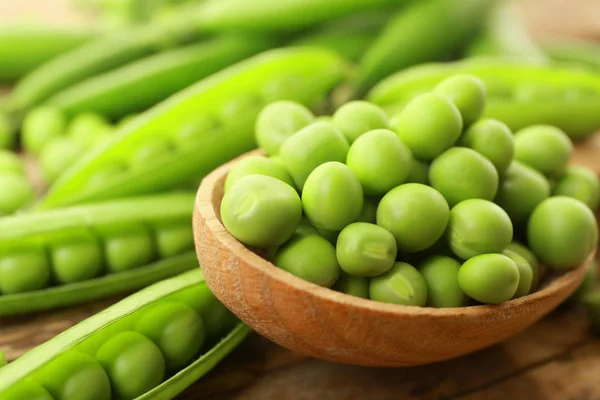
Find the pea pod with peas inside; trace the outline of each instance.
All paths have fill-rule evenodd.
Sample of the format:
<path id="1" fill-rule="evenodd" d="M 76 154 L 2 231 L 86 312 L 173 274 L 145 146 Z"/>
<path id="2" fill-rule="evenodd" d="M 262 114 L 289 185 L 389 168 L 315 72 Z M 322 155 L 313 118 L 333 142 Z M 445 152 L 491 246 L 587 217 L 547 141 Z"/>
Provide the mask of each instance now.
<path id="1" fill-rule="evenodd" d="M 146 288 L 80 323 L 32 350 L 0 369 L 0 400 L 35 399 L 45 400 L 82 399 L 104 400 L 109 399 L 171 399 L 208 372 L 249 334 L 249 328 L 237 320 L 209 291 L 199 268 Z"/>
<path id="2" fill-rule="evenodd" d="M 487 94 L 486 105 L 483 117 L 499 119 L 515 131 L 531 125 L 544 124 L 556 126 L 564 131 L 574 140 L 584 139 L 600 127 L 600 83 L 600 77 L 592 71 L 542 64 L 534 64 L 518 61 L 491 59 L 470 59 L 456 62 L 423 64 L 394 74 L 374 87 L 368 95 L 368 99 L 382 107 L 392 115 L 400 111 L 408 101 L 418 95 L 431 90 L 444 79 L 454 74 L 471 74 L 481 79 L 485 85 Z"/>
<path id="3" fill-rule="evenodd" d="M 218 165 L 255 147 L 254 126 L 257 115 L 266 104 L 281 99 L 291 100 L 307 106 L 313 106 L 325 99 L 331 89 L 347 76 L 349 67 L 343 59 L 335 53 L 324 49 L 299 47 L 271 50 L 260 54 L 228 68 L 199 82 L 141 114 L 132 122 L 117 130 L 108 142 L 87 154 L 55 183 L 37 206 L 41 209 L 155 192 L 172 188 L 191 179 L 198 179 Z"/>

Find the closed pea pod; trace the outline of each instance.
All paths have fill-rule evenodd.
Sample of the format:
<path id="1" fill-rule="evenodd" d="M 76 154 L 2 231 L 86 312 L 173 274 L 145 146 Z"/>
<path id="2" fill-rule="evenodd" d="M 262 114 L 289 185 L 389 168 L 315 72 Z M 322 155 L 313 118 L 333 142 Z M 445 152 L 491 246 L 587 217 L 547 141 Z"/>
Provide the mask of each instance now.
<path id="1" fill-rule="evenodd" d="M 556 196 L 569 196 L 577 199 L 585 203 L 594 211 L 597 209 L 600 201 L 600 181 L 596 173 L 589 168 L 578 166 L 569 166 L 564 173 L 559 179 L 553 189 L 552 194 Z"/>

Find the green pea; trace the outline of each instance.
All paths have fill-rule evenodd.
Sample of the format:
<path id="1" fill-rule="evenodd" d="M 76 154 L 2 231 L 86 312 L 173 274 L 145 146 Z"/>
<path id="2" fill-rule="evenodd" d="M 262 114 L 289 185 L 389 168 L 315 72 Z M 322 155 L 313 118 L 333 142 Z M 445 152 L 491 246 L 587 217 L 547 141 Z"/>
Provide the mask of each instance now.
<path id="1" fill-rule="evenodd" d="M 275 258 L 275 265 L 284 270 L 294 275 L 307 281 L 321 286 L 328 287 L 332 286 L 339 277 L 340 269 L 336 257 L 336 251 L 333 245 L 323 237 L 316 235 L 294 235 L 291 240 L 283 245 L 278 251 Z"/>
<path id="2" fill-rule="evenodd" d="M 18 175 L 25 175 L 25 170 L 23 162 L 21 158 L 17 154 L 13 152 L 8 150 L 4 150 L 0 149 L 0 174 L 11 173 Z"/>
<path id="3" fill-rule="evenodd" d="M 333 122 L 342 133 L 348 142 L 352 143 L 357 140 L 360 136 L 369 131 L 380 129 L 388 129 L 389 127 L 387 116 L 381 108 L 374 104 L 364 101 L 357 100 L 348 102 L 337 109 L 333 115 Z"/>
<path id="4" fill-rule="evenodd" d="M 81 157 L 85 150 L 82 145 L 70 138 L 65 136 L 53 138 L 49 143 L 47 143 L 41 152 L 39 162 L 45 179 L 52 183 L 56 181 L 61 175 Z"/>
<path id="5" fill-rule="evenodd" d="M 516 291 L 512 298 L 517 298 L 525 296 L 532 292 L 533 278 L 533 270 L 531 266 L 523 257 L 516 253 L 509 250 L 505 250 L 502 254 L 510 258 L 514 262 L 517 267 L 519 271 L 519 283 Z"/>
<path id="6" fill-rule="evenodd" d="M 439 308 L 454 307 L 463 307 L 467 305 L 469 300 L 460 287 L 458 281 L 458 274 L 461 264 L 453 258 L 445 256 L 439 256 L 435 255 L 426 259 L 419 265 L 419 270 L 427 285 L 427 306 Z"/>
<path id="7" fill-rule="evenodd" d="M 488 159 L 472 149 L 460 147 L 455 147 L 446 151 L 432 162 L 429 171 L 429 179 L 431 186 L 440 192 L 451 207 L 467 199 L 476 199 L 493 200 L 498 190 L 499 176 L 494 166 Z"/>
<path id="8" fill-rule="evenodd" d="M 480 118 L 485 108 L 486 92 L 484 83 L 478 77 L 471 75 L 461 74 L 452 76 L 443 80 L 434 87 L 433 93 L 447 97 L 458 109 L 462 117 L 464 126 L 469 126 Z"/>
<path id="9" fill-rule="evenodd" d="M 578 166 L 569 166 L 564 173 L 558 180 L 552 194 L 555 196 L 565 196 L 572 197 L 581 201 L 588 205 L 592 210 L 596 210 L 600 202 L 600 181 L 596 173 L 592 170 L 586 167 Z"/>
<path id="10" fill-rule="evenodd" d="M 38 383 L 31 379 L 26 378 L 10 388 L 2 394 L 1 400 L 55 400 L 46 389 L 45 389 Z"/>
<path id="11" fill-rule="evenodd" d="M 92 113 L 83 113 L 74 117 L 67 127 L 67 135 L 76 142 L 83 148 L 89 148 L 98 143 L 101 139 L 110 135 L 108 132 L 112 130 L 107 121 L 100 115 Z"/>
<path id="12" fill-rule="evenodd" d="M 103 260 L 102 247 L 96 238 L 92 234 L 88 234 L 78 237 L 72 238 L 62 243 L 58 243 L 53 245 L 50 250 L 51 263 L 54 277 L 59 283 L 64 284 L 72 283 L 87 280 L 96 277 L 102 272 Z"/>
<path id="13" fill-rule="evenodd" d="M 353 276 L 341 271 L 338 279 L 332 287 L 333 290 L 353 296 L 368 299 L 369 297 L 369 286 L 370 282 L 368 278 L 361 278 Z"/>
<path id="14" fill-rule="evenodd" d="M 479 199 L 469 199 L 458 204 L 450 210 L 450 216 L 447 233 L 447 238 L 454 255 L 466 260 L 475 256 L 488 253 L 501 253 L 509 244 L 513 237 L 513 228 L 510 218 L 502 208 L 491 202 Z"/>
<path id="15" fill-rule="evenodd" d="M 42 289 L 48 286 L 50 279 L 50 269 L 47 257 L 44 251 L 40 250 L 29 249 L 28 251 L 4 256 L 0 258 L 0 293 L 5 294 L 14 294 Z"/>
<path id="16" fill-rule="evenodd" d="M 405 106 L 398 116 L 394 128 L 402 141 L 409 147 L 413 156 L 421 161 L 428 161 L 432 160 L 454 145 L 459 138 L 463 127 L 462 119 L 459 110 L 445 97 L 431 93 L 426 93 L 418 96 Z"/>
<path id="17" fill-rule="evenodd" d="M 80 352 L 70 351 L 53 361 L 44 368 L 36 379 L 52 396 L 56 400 L 111 400 L 111 384 L 106 373 L 100 364 L 91 356 Z"/>
<path id="18" fill-rule="evenodd" d="M 183 222 L 165 223 L 160 224 L 155 227 L 156 242 L 158 254 L 161 259 L 181 254 L 194 249 L 194 242 L 192 224 L 188 221 Z"/>
<path id="19" fill-rule="evenodd" d="M 391 232 L 395 236 L 399 252 L 417 252 L 432 246 L 444 234 L 449 218 L 449 207 L 443 196 L 433 188 L 418 183 L 402 184 L 393 189 L 384 196 L 380 202 L 377 211 L 377 224 Z"/>
<path id="20" fill-rule="evenodd" d="M 558 196 L 548 198 L 539 204 L 533 212 L 528 222 L 527 236 L 530 248 L 540 260 L 556 270 L 564 270 L 574 268 L 582 264 L 594 249 L 598 240 L 598 229 L 594 215 L 590 209 L 581 201 L 565 196 Z"/>
<path id="21" fill-rule="evenodd" d="M 0 149 L 10 149 L 14 147 L 16 142 L 16 132 L 13 128 L 8 118 L 4 113 L 0 112 Z"/>
<path id="22" fill-rule="evenodd" d="M 557 127 L 546 125 L 533 125 L 525 128 L 515 133 L 515 159 L 524 163 L 537 170 L 548 177 L 556 177 L 562 174 L 565 170 L 572 154 L 573 150 L 573 144 L 567 135 Z"/>
<path id="23" fill-rule="evenodd" d="M 153 238 L 149 230 L 144 225 L 134 225 L 125 227 L 119 231 L 116 230 L 108 235 L 105 239 L 105 257 L 109 272 L 118 272 L 133 269 L 147 264 L 153 260 L 155 254 Z"/>
<path id="24" fill-rule="evenodd" d="M 519 255 L 526 260 L 532 269 L 532 278 L 531 291 L 536 290 L 539 286 L 542 276 L 541 272 L 541 268 L 537 258 L 533 252 L 528 248 L 519 242 L 513 241 L 506 247 L 506 251 L 510 251 Z"/>
<path id="25" fill-rule="evenodd" d="M 281 147 L 279 155 L 283 164 L 288 172 L 292 177 L 298 189 L 303 190 L 304 184 L 306 180 L 313 170 L 322 164 L 332 161 L 345 162 L 349 146 L 344 137 L 333 124 L 325 122 L 315 122 L 302 129 L 285 141 Z"/>
<path id="26" fill-rule="evenodd" d="M 131 158 L 132 163 L 136 164 L 137 163 L 151 162 L 156 158 L 167 156 L 174 149 L 171 143 L 164 139 L 157 138 L 151 141 L 148 141 L 142 144 L 133 154 Z"/>
<path id="27" fill-rule="evenodd" d="M 500 183 L 496 197 L 494 201 L 504 209 L 515 224 L 520 224 L 526 222 L 530 215 L 538 204 L 550 196 L 550 185 L 546 177 L 534 169 L 517 161 L 513 161 L 507 171 Z"/>
<path id="28" fill-rule="evenodd" d="M 365 197 L 363 201 L 363 206 L 360 214 L 356 221 L 357 222 L 376 223 L 376 219 L 377 209 L 379 202 L 379 200 L 372 197 Z"/>
<path id="29" fill-rule="evenodd" d="M 509 127 L 499 120 L 489 118 L 477 121 L 465 132 L 460 141 L 460 145 L 473 149 L 491 161 L 500 176 L 502 177 L 514 158 L 514 141 L 513 134 Z"/>
<path id="30" fill-rule="evenodd" d="M 382 274 L 389 270 L 393 265 L 396 259 L 397 249 L 395 238 L 389 231 L 377 225 L 360 222 L 347 225 L 339 234 L 336 245 L 336 253 L 338 262 L 341 268 L 346 272 L 351 275 L 359 277 L 370 277 Z"/>
<path id="31" fill-rule="evenodd" d="M 312 123 L 315 118 L 311 111 L 301 104 L 292 101 L 284 100 L 279 100 L 271 103 L 262 109 L 257 118 L 255 126 L 255 136 L 258 146 L 267 152 L 267 154 L 274 155 L 278 154 L 282 145 L 287 139 L 306 126 Z"/>
<path id="32" fill-rule="evenodd" d="M 366 195 L 373 196 L 382 196 L 390 190 L 404 182 L 410 171 L 412 156 L 410 150 L 402 142 L 394 132 L 384 129 L 379 129 L 366 132 L 356 139 L 349 148 L 346 163 L 358 178 Z"/>
<path id="33" fill-rule="evenodd" d="M 0 216 L 4 215 L 8 215 L 29 205 L 35 199 L 35 192 L 31 184 L 25 176 L 9 172 L 10 173 L 0 174 Z"/>
<path id="34" fill-rule="evenodd" d="M 260 156 L 248 156 L 243 159 L 228 172 L 224 187 L 224 191 L 227 192 L 232 185 L 240 179 L 251 174 L 257 174 L 269 176 L 280 180 L 294 187 L 294 184 L 290 176 L 283 166 L 273 159 Z"/>
<path id="35" fill-rule="evenodd" d="M 39 156 L 44 148 L 50 141 L 63 135 L 66 129 L 66 121 L 65 117 L 59 110 L 47 107 L 41 107 L 32 110 L 25 115 L 22 126 L 22 137 L 23 145 L 26 151 L 34 155 Z"/>
<path id="36" fill-rule="evenodd" d="M 425 306 L 427 301 L 428 294 L 426 281 L 417 269 L 411 265 L 403 262 L 396 262 L 391 269 L 384 274 L 371 278 L 369 288 L 370 299 L 376 301 L 411 306 Z"/>
<path id="37" fill-rule="evenodd" d="M 507 256 L 500 254 L 482 254 L 469 259 L 460 267 L 458 275 L 458 281 L 461 288 L 468 296 L 479 302 L 487 304 L 498 304 L 510 300 L 515 294 L 519 285 L 519 270 L 516 264 Z"/>
<path id="38" fill-rule="evenodd" d="M 201 348 L 204 341 L 204 329 L 203 322 L 199 314 L 184 303 L 164 302 L 154 306 L 142 315 L 135 325 L 135 329 L 153 341 L 161 351 L 165 360 L 167 370 L 177 370 L 188 364 Z"/>
<path id="39" fill-rule="evenodd" d="M 429 185 L 429 168 L 430 168 L 429 164 L 425 163 L 412 157 L 411 164 L 407 178 L 405 179 L 405 183 L 420 183 L 425 185 Z"/>
<path id="40" fill-rule="evenodd" d="M 318 229 L 323 229 L 333 231 L 340 231 L 359 217 L 363 206 L 363 191 L 358 179 L 348 166 L 339 162 L 327 162 L 317 167 L 306 180 L 302 194 L 302 204 L 305 214 L 311 223 Z"/>
<path id="41" fill-rule="evenodd" d="M 107 372 L 111 382 L 114 394 L 120 399 L 133 399 L 145 393 L 159 385 L 165 376 L 165 360 L 159 348 L 149 339 L 138 332 L 127 331 L 118 334 L 109 339 L 101 346 L 96 355 L 97 359 Z"/>
<path id="42" fill-rule="evenodd" d="M 298 193 L 289 185 L 273 177 L 261 175 L 249 175 L 237 181 L 224 195 L 220 208 L 223 223 L 227 230 L 238 240 L 246 245 L 266 249 L 279 246 L 285 242 L 291 237 L 298 226 L 302 217 L 302 204 Z"/>

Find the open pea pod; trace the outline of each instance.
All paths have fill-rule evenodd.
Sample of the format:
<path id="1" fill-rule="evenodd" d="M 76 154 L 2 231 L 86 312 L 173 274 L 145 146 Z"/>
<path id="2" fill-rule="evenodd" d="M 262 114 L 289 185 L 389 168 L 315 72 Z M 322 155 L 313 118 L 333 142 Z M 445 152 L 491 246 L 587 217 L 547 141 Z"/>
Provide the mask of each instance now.
<path id="1" fill-rule="evenodd" d="M 213 368 L 246 337 L 250 329 L 231 314 L 209 291 L 201 271 L 196 269 L 150 286 L 67 330 L 0 369 L 0 400 L 53 400 L 69 398 L 80 398 L 100 400 L 121 399 L 171 399 Z"/>
<path id="2" fill-rule="evenodd" d="M 580 68 L 570 68 L 547 64 L 528 63 L 523 61 L 491 58 L 481 58 L 448 63 L 433 63 L 420 65 L 397 73 L 382 81 L 369 92 L 368 99 L 384 108 L 392 115 L 400 111 L 408 101 L 418 95 L 431 90 L 440 81 L 455 74 L 471 74 L 477 76 L 484 82 L 487 92 L 487 102 L 483 117 L 496 118 L 503 121 L 514 131 L 535 124 L 550 124 L 561 128 L 574 140 L 584 139 L 600 127 L 600 82 L 600 76 L 592 71 Z"/>
<path id="3" fill-rule="evenodd" d="M 287 99 L 309 106 L 314 106 L 325 99 L 330 90 L 347 76 L 349 65 L 333 51 L 319 48 L 297 47 L 266 51 L 219 72 L 174 95 L 140 115 L 117 131 L 105 144 L 94 149 L 75 164 L 53 185 L 38 205 L 39 208 L 49 208 L 166 190 L 192 179 L 199 179 L 217 166 L 255 147 L 254 126 L 257 115 L 266 104 L 276 100 Z"/>

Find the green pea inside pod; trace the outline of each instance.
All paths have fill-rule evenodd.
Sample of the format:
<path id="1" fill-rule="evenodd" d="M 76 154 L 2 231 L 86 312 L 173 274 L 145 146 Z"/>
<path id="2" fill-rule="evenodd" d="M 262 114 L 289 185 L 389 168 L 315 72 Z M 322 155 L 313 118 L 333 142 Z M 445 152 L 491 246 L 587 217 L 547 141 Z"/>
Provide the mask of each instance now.
<path id="1" fill-rule="evenodd" d="M 241 160 L 228 172 L 224 187 L 224 191 L 227 192 L 235 182 L 244 177 L 249 175 L 256 174 L 268 176 L 278 179 L 294 188 L 294 183 L 290 176 L 281 163 L 271 158 L 259 156 L 248 156 Z"/>
<path id="2" fill-rule="evenodd" d="M 429 179 L 431 186 L 442 194 L 451 207 L 467 199 L 476 199 L 493 200 L 498 190 L 499 178 L 496 168 L 487 158 L 470 148 L 458 147 L 453 147 L 442 154 L 432 162 L 429 171 Z"/>
<path id="3" fill-rule="evenodd" d="M 150 263 L 155 258 L 155 242 L 151 230 L 145 225 L 141 223 L 136 224 L 120 225 L 100 228 L 99 230 L 104 241 L 105 255 L 104 255 L 109 272 L 118 272 L 133 269 Z"/>
<path id="4" fill-rule="evenodd" d="M 337 261 L 335 247 L 326 239 L 320 235 L 294 235 L 289 241 L 279 248 L 275 257 L 274 264 L 280 268 L 302 279 L 315 284 L 326 287 L 330 287 L 335 283 L 339 276 L 340 272 L 340 268 Z"/>
<path id="5" fill-rule="evenodd" d="M 2 392 L 1 400 L 56 400 L 45 388 L 35 381 L 29 378 L 26 378 L 13 386 L 3 393 Z"/>
<path id="6" fill-rule="evenodd" d="M 155 236 L 158 255 L 161 259 L 181 254 L 194 249 L 194 241 L 192 223 L 188 220 L 184 220 L 180 221 L 161 221 L 156 223 L 154 227 Z"/>
<path id="7" fill-rule="evenodd" d="M 411 163 L 408 174 L 405 180 L 405 183 L 418 183 L 426 185 L 430 184 L 429 183 L 429 170 L 430 166 L 426 163 L 418 160 L 413 157 Z"/>
<path id="8" fill-rule="evenodd" d="M 500 254 L 483 254 L 471 258 L 463 263 L 459 270 L 458 277 L 458 281 L 461 288 L 467 295 L 475 300 L 485 304 L 499 304 L 510 300 L 515 294 L 519 285 L 519 269 L 515 263 L 507 256 Z"/>
<path id="9" fill-rule="evenodd" d="M 435 86 L 432 92 L 436 94 L 441 95 L 447 98 L 456 106 L 460 113 L 465 127 L 469 126 L 479 119 L 483 113 L 486 101 L 486 91 L 484 83 L 474 75 L 460 74 L 449 77 L 443 80 Z"/>
<path id="10" fill-rule="evenodd" d="M 356 139 L 349 148 L 346 163 L 358 178 L 366 195 L 373 196 L 382 196 L 390 190 L 404 182 L 408 176 L 411 166 L 412 155 L 408 148 L 397 136 L 394 132 L 384 129 L 379 129 L 366 132 Z"/>
<path id="11" fill-rule="evenodd" d="M 195 115 L 190 119 L 186 119 L 184 123 L 176 129 L 176 141 L 179 146 L 187 146 L 191 143 L 189 142 L 197 140 L 207 133 L 219 127 L 219 123 L 215 117 L 205 114 L 198 113 L 200 114 Z"/>
<path id="12" fill-rule="evenodd" d="M 52 396 L 56 400 L 111 400 L 111 383 L 105 371 L 95 358 L 87 354 L 75 351 L 69 351 L 48 364 L 43 366 L 42 369 L 35 373 L 35 378 Z"/>
<path id="13" fill-rule="evenodd" d="M 514 252 L 509 250 L 505 250 L 502 254 L 510 258 L 516 265 L 519 271 L 519 283 L 516 291 L 512 298 L 517 298 L 525 296 L 532 292 L 533 277 L 534 279 L 533 269 L 529 263 L 523 257 L 518 254 Z"/>
<path id="14" fill-rule="evenodd" d="M 346 140 L 336 126 L 331 123 L 325 122 L 315 122 L 302 129 L 285 141 L 281 147 L 279 154 L 281 160 L 286 169 L 293 179 L 297 188 L 303 190 L 305 182 L 312 171 L 322 164 L 333 161 L 344 163 L 348 152 L 349 146 Z"/>
<path id="15" fill-rule="evenodd" d="M 221 203 L 220 210 L 223 223 L 228 232 L 238 240 L 246 245 L 263 249 L 278 247 L 289 239 L 297 228 L 302 217 L 302 205 L 299 195 L 293 187 L 275 178 L 269 176 L 253 174 L 242 178 L 235 183 L 224 195 Z"/>
<path id="16" fill-rule="evenodd" d="M 54 182 L 85 153 L 85 148 L 78 142 L 67 136 L 60 136 L 50 140 L 45 146 L 41 152 L 39 162 L 44 178 L 50 183 Z"/>
<path id="17" fill-rule="evenodd" d="M 59 284 L 67 284 L 91 279 L 101 274 L 104 262 L 103 248 L 99 240 L 92 232 L 86 231 L 82 231 L 56 240 L 50 245 L 50 254 L 52 270 L 54 278 Z"/>
<path id="18" fill-rule="evenodd" d="M 545 266 L 540 265 L 539 261 L 533 252 L 528 248 L 524 245 L 518 242 L 513 241 L 506 247 L 506 251 L 510 251 L 519 255 L 526 260 L 532 269 L 533 276 L 532 278 L 531 291 L 536 290 L 539 286 L 541 281 L 544 277 L 544 270 Z"/>
<path id="19" fill-rule="evenodd" d="M 370 282 L 368 278 L 362 278 L 350 275 L 346 273 L 342 270 L 338 279 L 332 287 L 333 290 L 353 296 L 368 299 L 369 297 L 369 286 Z"/>
<path id="20" fill-rule="evenodd" d="M 7 173 L 0 173 L 0 216 L 13 214 L 15 212 L 26 207 L 35 199 L 35 192 L 33 186 L 24 175 L 9 172 Z"/>
<path id="21" fill-rule="evenodd" d="M 168 157 L 173 152 L 175 148 L 167 139 L 161 138 L 154 138 L 139 145 L 139 147 L 132 153 L 131 162 L 134 164 L 147 162 L 151 162 L 157 158 Z"/>
<path id="22" fill-rule="evenodd" d="M 565 196 L 572 197 L 583 202 L 593 211 L 598 208 L 600 201 L 600 180 L 595 172 L 589 168 L 581 166 L 569 166 L 564 173 L 557 181 L 552 193 L 555 196 Z"/>
<path id="23" fill-rule="evenodd" d="M 389 125 L 387 116 L 383 110 L 378 106 L 366 101 L 357 100 L 348 102 L 343 105 L 334 112 L 332 121 L 342 133 L 349 143 L 355 142 L 360 136 L 369 131 L 381 129 L 389 129 Z"/>
<path id="24" fill-rule="evenodd" d="M 109 137 L 113 129 L 105 119 L 100 115 L 92 113 L 83 113 L 75 116 L 70 122 L 67 127 L 67 135 L 84 149 L 88 149 L 100 143 L 104 140 Z"/>
<path id="25" fill-rule="evenodd" d="M 5 294 L 13 294 L 20 293 L 42 289 L 48 286 L 50 282 L 50 267 L 48 257 L 46 253 L 43 249 L 33 248 L 16 249 L 9 253 L 4 253 L 0 255 L 0 293 Z"/>
<path id="26" fill-rule="evenodd" d="M 300 130 L 313 122 L 315 118 L 312 112 L 302 104 L 287 100 L 280 100 L 271 103 L 266 106 L 260 111 L 255 124 L 255 136 L 258 146 L 264 150 L 268 155 L 277 155 L 283 143 L 290 137 Z"/>
<path id="27" fill-rule="evenodd" d="M 438 255 L 427 258 L 419 265 L 419 270 L 427 285 L 427 306 L 439 308 L 454 307 L 463 307 L 468 304 L 469 299 L 460 287 L 458 280 L 458 274 L 461 263 L 451 257 Z"/>
<path id="28" fill-rule="evenodd" d="M 370 282 L 369 291 L 371 300 L 409 306 L 425 306 L 427 301 L 428 294 L 427 289 L 427 283 L 419 271 L 411 265 L 403 262 L 396 262 L 391 269 L 384 274 L 371 278 Z"/>
<path id="29" fill-rule="evenodd" d="M 25 169 L 24 164 L 21 158 L 15 153 L 11 151 L 7 150 L 0 149 L 0 174 L 11 173 L 16 175 L 25 176 Z"/>
<path id="30" fill-rule="evenodd" d="M 502 177 L 514 158 L 514 143 L 513 134 L 509 127 L 499 120 L 489 118 L 480 120 L 471 125 L 461 138 L 459 144 L 472 149 L 476 151 L 491 161 L 500 176 Z"/>
<path id="31" fill-rule="evenodd" d="M 306 216 L 315 228 L 333 231 L 340 231 L 359 217 L 363 206 L 363 191 L 359 180 L 349 167 L 339 162 L 328 162 L 319 166 L 309 175 L 302 192 L 302 205 Z"/>
<path id="32" fill-rule="evenodd" d="M 16 132 L 11 123 L 7 115 L 0 111 L 0 149 L 10 149 L 14 147 L 16 142 Z"/>
<path id="33" fill-rule="evenodd" d="M 40 107 L 32 110 L 25 115 L 22 125 L 21 132 L 23 146 L 28 153 L 39 156 L 47 144 L 55 138 L 65 135 L 67 123 L 66 118 L 59 110 L 49 107 Z"/>
<path id="34" fill-rule="evenodd" d="M 571 140 L 563 131 L 556 127 L 548 125 L 534 125 L 522 129 L 515 133 L 515 159 L 537 170 L 548 177 L 558 177 L 564 172 L 571 157 L 573 150 L 573 145 Z"/>
<path id="35" fill-rule="evenodd" d="M 109 338 L 99 349 L 96 354 L 96 358 L 108 374 L 114 394 L 117 399 L 133 399 L 151 390 L 162 383 L 165 373 L 165 360 L 159 348 L 148 338 L 140 333 L 132 331 L 126 331 Z"/>
<path id="36" fill-rule="evenodd" d="M 160 348 L 165 360 L 167 370 L 172 371 L 178 370 L 189 363 L 199 351 L 204 342 L 204 326 L 201 316 L 189 306 L 178 302 L 162 302 L 145 311 L 135 325 L 135 330 L 149 338 Z"/>

